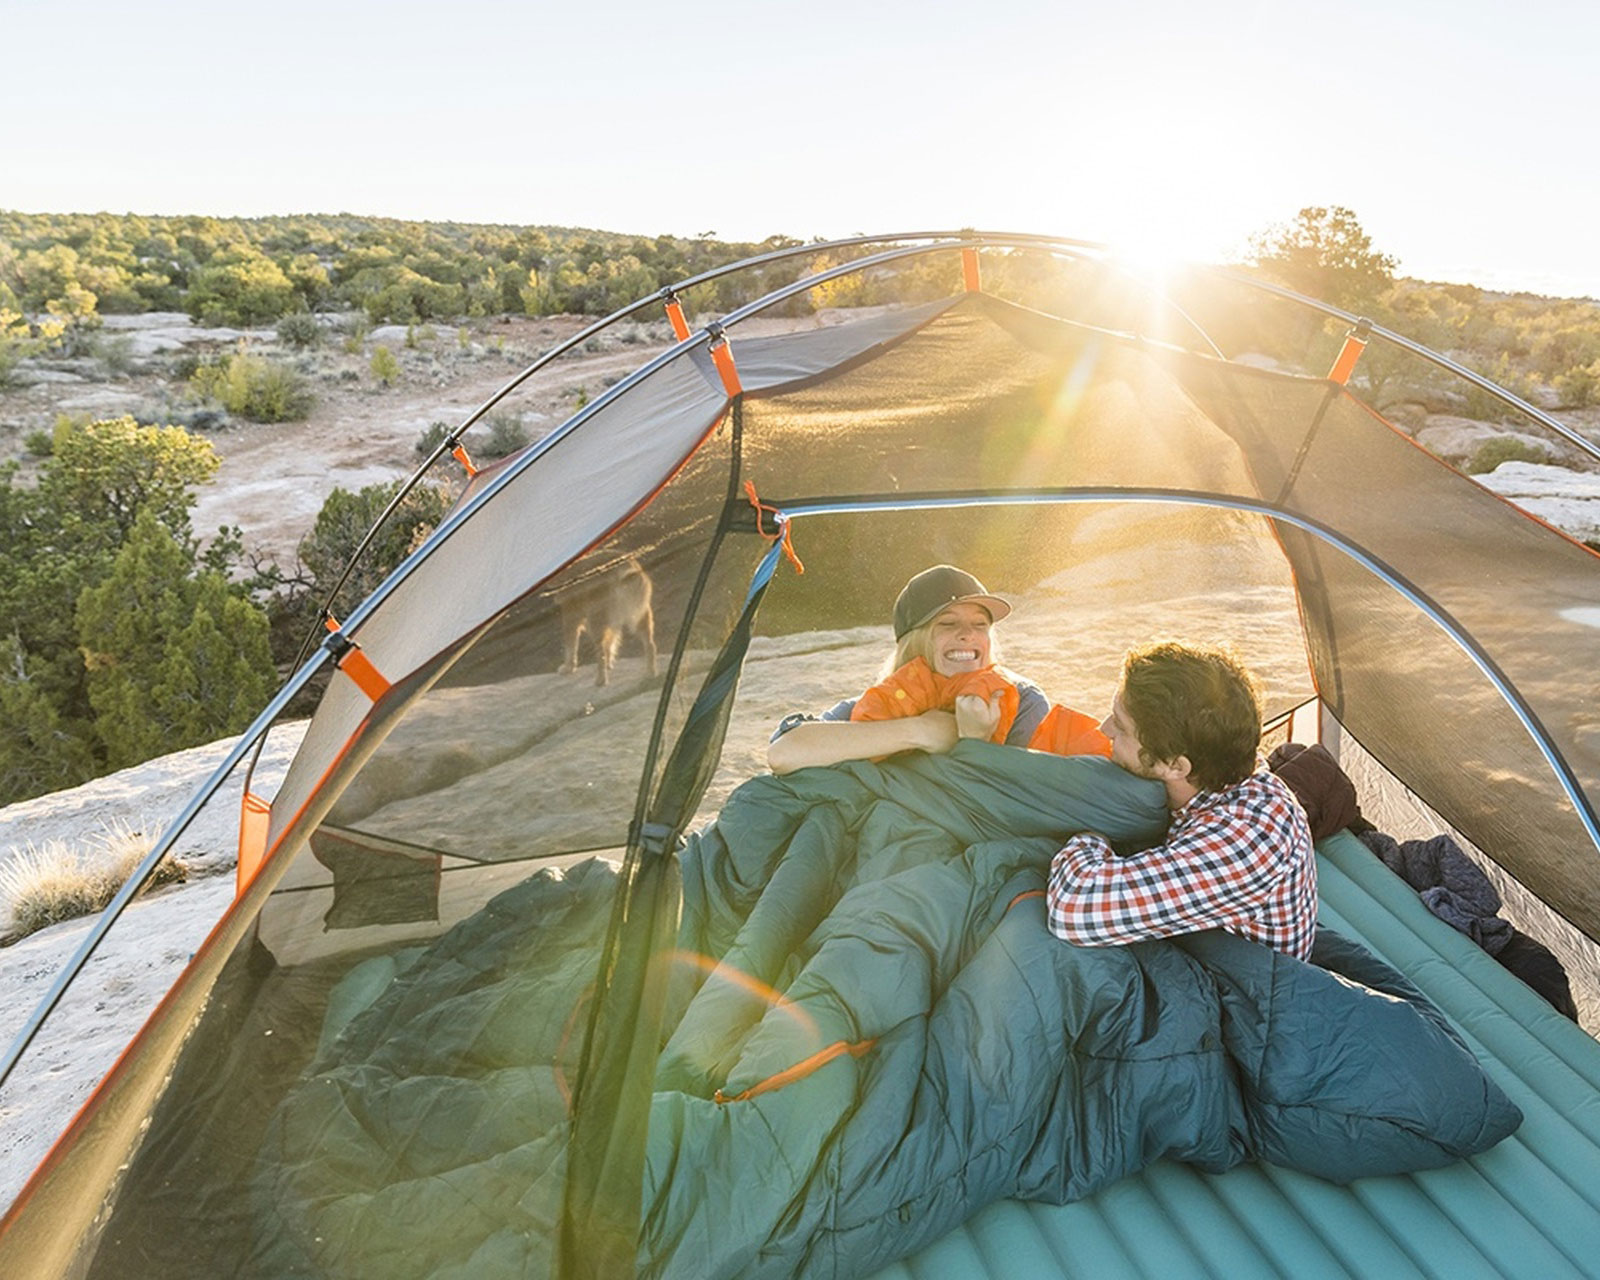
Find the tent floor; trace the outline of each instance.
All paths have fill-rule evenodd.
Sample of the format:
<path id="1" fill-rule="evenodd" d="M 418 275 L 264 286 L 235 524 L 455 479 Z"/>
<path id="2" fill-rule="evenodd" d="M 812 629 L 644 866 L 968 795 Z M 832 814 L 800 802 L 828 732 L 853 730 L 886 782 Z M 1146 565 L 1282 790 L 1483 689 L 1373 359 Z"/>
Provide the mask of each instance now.
<path id="1" fill-rule="evenodd" d="M 1222 1175 L 1206 1175 L 1174 1162 L 1162 1162 L 1081 1202 L 1063 1206 L 998 1201 L 914 1256 L 877 1273 L 873 1280 L 1038 1280 L 1074 1277 L 1115 1280 L 1125 1277 L 1291 1277 L 1295 1280 L 1342 1277 L 1554 1278 L 1600 1276 L 1600 1044 L 1563 1017 L 1461 934 L 1430 914 L 1413 892 L 1346 832 L 1318 844 L 1322 922 L 1366 943 L 1402 970 L 1450 1016 L 1480 1060 L 1526 1115 L 1521 1129 L 1485 1155 L 1417 1175 L 1366 1179 L 1345 1187 L 1265 1165 L 1248 1164 Z"/>

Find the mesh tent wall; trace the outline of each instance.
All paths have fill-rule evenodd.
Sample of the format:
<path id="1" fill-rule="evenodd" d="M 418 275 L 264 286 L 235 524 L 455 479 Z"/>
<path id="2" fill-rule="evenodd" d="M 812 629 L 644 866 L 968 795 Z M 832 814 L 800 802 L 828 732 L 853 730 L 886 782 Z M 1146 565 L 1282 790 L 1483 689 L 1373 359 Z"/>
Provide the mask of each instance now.
<path id="1" fill-rule="evenodd" d="M 660 1000 L 652 957 L 670 949 L 677 890 L 672 850 L 710 783 L 752 627 L 781 639 L 876 620 L 901 580 L 932 557 L 958 560 L 1024 594 L 1066 632 L 1083 606 L 1073 569 L 1119 555 L 1127 571 L 1092 582 L 1096 616 L 1151 610 L 1163 598 L 1147 581 L 1181 566 L 1184 596 L 1227 590 L 1238 561 L 1278 564 L 1275 592 L 1295 602 L 1310 681 L 1273 688 L 1281 709 L 1314 691 L 1350 733 L 1538 896 L 1592 938 L 1600 936 L 1593 797 L 1600 796 L 1600 722 L 1591 605 L 1600 593 L 1600 560 L 1429 455 L 1339 383 L 1250 367 L 1164 341 L 1195 341 L 1182 312 L 1107 293 L 1056 316 L 971 288 L 796 333 L 741 337 L 740 322 L 808 287 L 803 281 L 685 338 L 534 446 L 474 476 L 448 520 L 307 665 L 341 664 L 271 805 L 259 866 L 192 964 L 7 1215 L 0 1252 L 42 1274 L 174 1274 L 185 1257 L 216 1275 L 253 1266 L 251 1165 L 278 1090 L 307 1060 L 359 983 L 402 974 L 416 951 L 545 867 L 576 871 L 593 852 L 609 853 L 620 870 L 588 891 L 607 899 L 607 927 L 551 966 L 548 1006 L 522 1012 L 562 1024 L 560 1061 L 524 1086 L 530 1103 L 570 1118 L 540 1158 L 549 1196 L 526 1229 L 545 1233 L 562 1274 L 612 1274 L 632 1263 L 643 1117 Z M 562 676 L 569 637 L 647 582 L 654 654 L 634 627 L 610 685 Z M 824 274 L 869 273 L 924 259 L 955 267 L 967 249 L 1019 250 L 1025 237 L 923 238 Z M 810 573 L 774 579 L 773 510 L 801 542 Z M 1187 538 L 1215 547 L 1212 558 L 1183 556 Z"/>

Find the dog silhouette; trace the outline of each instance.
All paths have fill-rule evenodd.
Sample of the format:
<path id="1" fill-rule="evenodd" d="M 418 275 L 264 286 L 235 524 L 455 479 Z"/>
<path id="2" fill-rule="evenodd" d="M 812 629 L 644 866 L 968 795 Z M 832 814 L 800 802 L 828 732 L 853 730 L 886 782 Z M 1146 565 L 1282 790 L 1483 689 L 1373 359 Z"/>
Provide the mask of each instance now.
<path id="1" fill-rule="evenodd" d="M 630 555 L 567 593 L 559 603 L 563 637 L 563 660 L 558 672 L 569 675 L 579 670 L 581 640 L 586 633 L 597 651 L 596 686 L 606 686 L 625 634 L 635 635 L 642 645 L 649 673 L 657 674 L 657 651 L 655 646 L 652 579 Z"/>

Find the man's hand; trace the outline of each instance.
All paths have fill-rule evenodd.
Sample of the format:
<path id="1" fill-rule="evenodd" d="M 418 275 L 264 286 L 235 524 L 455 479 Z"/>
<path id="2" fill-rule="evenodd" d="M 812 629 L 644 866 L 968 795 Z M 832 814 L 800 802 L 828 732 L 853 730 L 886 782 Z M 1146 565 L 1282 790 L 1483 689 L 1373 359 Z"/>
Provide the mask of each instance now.
<path id="1" fill-rule="evenodd" d="M 1001 717 L 1001 691 L 996 691 L 986 700 L 978 694 L 959 694 L 955 700 L 954 719 L 957 733 L 960 738 L 973 738 L 987 741 L 991 739 L 998 728 Z"/>
<path id="2" fill-rule="evenodd" d="M 953 748 L 958 739 L 958 719 L 952 713 L 940 710 L 931 710 L 902 721 L 911 735 L 910 746 L 930 753 L 944 753 Z"/>

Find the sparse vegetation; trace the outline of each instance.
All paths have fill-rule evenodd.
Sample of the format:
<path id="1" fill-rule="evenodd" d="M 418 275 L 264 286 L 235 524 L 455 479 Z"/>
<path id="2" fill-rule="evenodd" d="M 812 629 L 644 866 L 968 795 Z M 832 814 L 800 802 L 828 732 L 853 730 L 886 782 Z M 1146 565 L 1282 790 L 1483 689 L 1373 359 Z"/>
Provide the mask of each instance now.
<path id="1" fill-rule="evenodd" d="M 21 316 L 48 314 L 69 325 L 105 314 L 180 309 L 206 325 L 259 326 L 299 313 L 329 309 L 361 312 L 372 323 L 416 324 L 502 314 L 603 313 L 712 266 L 798 242 L 781 236 L 758 243 L 725 243 L 710 236 L 648 238 L 566 228 L 411 222 L 343 215 L 249 219 L 0 212 L 0 307 Z M 729 300 L 712 284 L 684 299 L 691 310 L 720 308 Z M 804 268 L 800 261 L 767 270 L 768 287 L 795 279 Z"/>
<path id="2" fill-rule="evenodd" d="M 256 422 L 277 422 L 304 419 L 316 399 L 305 379 L 291 365 L 241 352 L 230 357 L 198 367 L 190 379 L 190 385 L 201 398 L 217 403 L 231 414 Z"/>
<path id="3" fill-rule="evenodd" d="M 1513 436 L 1502 436 L 1487 440 L 1479 445 L 1465 465 L 1465 470 L 1470 474 L 1485 474 L 1493 471 L 1504 462 L 1520 461 L 1545 465 L 1551 461 L 1548 452 L 1538 446 Z"/>
<path id="4" fill-rule="evenodd" d="M 486 458 L 495 459 L 504 457 L 523 448 L 530 443 L 530 435 L 520 414 L 510 411 L 501 411 L 489 415 L 485 421 L 488 431 L 488 435 L 476 442 L 476 448 Z"/>
<path id="5" fill-rule="evenodd" d="M 98 913 L 106 907 L 150 851 L 154 842 L 148 835 L 116 821 L 78 847 L 55 839 L 13 850 L 0 866 L 0 896 L 10 911 L 9 940 L 15 940 L 64 921 Z M 169 855 L 161 860 L 143 890 L 187 880 L 186 865 Z"/>
<path id="6" fill-rule="evenodd" d="M 434 421 L 421 433 L 414 446 L 416 456 L 423 459 L 428 458 L 450 432 L 450 426 L 442 421 Z"/>
<path id="7" fill-rule="evenodd" d="M 401 375 L 402 370 L 398 359 L 388 347 L 380 344 L 375 348 L 369 363 L 369 369 L 374 379 L 382 386 L 386 388 L 392 385 Z"/>
<path id="8" fill-rule="evenodd" d="M 316 317 L 308 312 L 293 312 L 282 317 L 277 323 L 276 333 L 280 342 L 300 350 L 318 346 L 325 336 L 323 327 Z"/>

